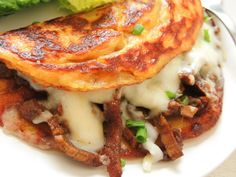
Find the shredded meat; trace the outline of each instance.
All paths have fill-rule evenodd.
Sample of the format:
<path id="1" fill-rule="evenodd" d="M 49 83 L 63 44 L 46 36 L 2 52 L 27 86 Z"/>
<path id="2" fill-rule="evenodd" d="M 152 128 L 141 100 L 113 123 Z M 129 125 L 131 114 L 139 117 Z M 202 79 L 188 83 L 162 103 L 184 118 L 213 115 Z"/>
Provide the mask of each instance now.
<path id="1" fill-rule="evenodd" d="M 120 161 L 121 157 L 120 156 L 121 149 L 122 127 L 122 120 L 120 114 L 120 102 L 121 101 L 116 98 L 114 100 L 108 103 L 106 103 L 104 109 L 105 109 L 104 116 L 105 114 L 105 119 L 104 128 L 106 139 L 106 143 L 102 151 L 101 150 L 101 154 L 106 156 L 108 157 L 110 162 L 107 167 L 108 172 L 110 176 L 111 177 L 120 177 L 122 174 L 122 169 Z"/>
<path id="2" fill-rule="evenodd" d="M 0 126 L 3 126 L 1 119 L 1 116 L 5 109 L 16 104 L 18 104 L 24 102 L 24 101 L 32 98 L 34 93 L 30 90 L 26 88 L 23 87 L 13 92 L 5 92 L 4 94 L 0 94 L 0 122 Z"/>
<path id="3" fill-rule="evenodd" d="M 51 129 L 54 139 L 57 144 L 57 148 L 63 152 L 67 155 L 78 161 L 91 166 L 100 166 L 101 164 L 101 163 L 97 154 L 90 153 L 86 151 L 76 148 L 75 146 L 71 144 L 66 136 L 66 131 L 62 125 L 60 125 L 59 120 L 56 116 L 48 121 L 48 123 Z"/>
<path id="4" fill-rule="evenodd" d="M 182 147 L 183 145 L 183 139 L 181 133 L 182 132 L 178 129 L 174 128 L 173 130 L 173 134 L 179 146 Z"/>
<path id="5" fill-rule="evenodd" d="M 49 125 L 51 129 L 54 139 L 56 143 L 56 147 L 61 151 L 70 157 L 78 161 L 90 166 L 96 166 L 94 167 L 101 166 L 102 164 L 100 161 L 99 156 L 98 154 L 94 154 L 77 148 L 72 144 L 70 142 L 66 136 L 67 131 L 65 129 L 60 123 L 58 118 L 56 117 L 52 117 L 48 122 Z"/>
<path id="6" fill-rule="evenodd" d="M 120 155 L 121 157 L 126 159 L 127 157 L 127 159 L 140 158 L 145 157 L 146 154 L 147 156 L 148 151 L 140 147 L 134 148 L 133 148 L 128 145 L 124 145 L 124 147 L 122 147 Z"/>
<path id="7" fill-rule="evenodd" d="M 148 152 L 144 149 L 143 149 L 142 145 L 138 143 L 133 133 L 130 129 L 126 128 L 123 128 L 123 137 L 126 143 L 125 142 L 122 146 L 121 157 L 126 158 L 131 158 L 144 157 L 147 153 Z"/>
<path id="8" fill-rule="evenodd" d="M 138 144 L 138 143 L 133 133 L 130 129 L 126 128 L 124 128 L 123 131 L 123 136 L 124 138 L 129 144 L 132 148 L 137 148 Z"/>
<path id="9" fill-rule="evenodd" d="M 193 118 L 196 113 L 197 113 L 198 110 L 199 109 L 193 106 L 187 105 L 189 106 L 182 106 L 181 109 L 181 113 L 180 114 L 185 117 L 189 118 Z"/>
<path id="10" fill-rule="evenodd" d="M 163 115 L 161 115 L 154 119 L 153 120 L 154 125 L 158 128 L 160 135 L 160 139 L 163 144 L 165 148 L 166 152 L 172 161 L 182 156 L 183 155 L 182 151 L 182 147 L 178 142 L 175 137 L 175 135 L 172 129 L 166 119 Z"/>
<path id="11" fill-rule="evenodd" d="M 182 105 L 178 102 L 174 100 L 173 100 L 169 102 L 168 106 L 168 110 L 162 114 L 167 117 L 175 115 L 179 115 L 180 110 L 181 106 Z"/>
<path id="12" fill-rule="evenodd" d="M 3 79 L 7 78 L 11 78 L 13 76 L 14 72 L 14 71 L 8 69 L 5 64 L 4 64 L 0 62 L 0 79 L 5 78 Z"/>
<path id="13" fill-rule="evenodd" d="M 195 77 L 192 73 L 188 73 L 184 72 L 186 73 L 181 73 L 180 72 L 179 77 L 184 84 L 192 86 L 194 85 L 196 80 L 195 81 Z"/>
<path id="14" fill-rule="evenodd" d="M 31 121 L 40 115 L 45 109 L 42 105 L 41 105 L 34 99 L 32 100 L 27 101 L 20 105 L 19 104 L 18 110 L 21 116 L 30 121 Z"/>

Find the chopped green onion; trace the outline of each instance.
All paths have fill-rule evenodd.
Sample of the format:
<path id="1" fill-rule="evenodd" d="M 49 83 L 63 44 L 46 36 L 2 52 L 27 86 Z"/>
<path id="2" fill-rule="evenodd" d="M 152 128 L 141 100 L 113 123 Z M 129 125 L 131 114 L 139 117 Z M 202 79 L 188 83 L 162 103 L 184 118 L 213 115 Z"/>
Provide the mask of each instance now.
<path id="1" fill-rule="evenodd" d="M 126 126 L 130 128 L 133 127 L 140 128 L 144 128 L 145 126 L 145 122 L 140 120 L 127 120 L 126 122 Z"/>
<path id="2" fill-rule="evenodd" d="M 208 29 L 204 29 L 204 39 L 206 42 L 210 42 L 210 38 L 209 31 Z"/>
<path id="3" fill-rule="evenodd" d="M 134 129 L 136 132 L 136 138 L 137 142 L 141 143 L 145 143 L 147 139 L 147 130 L 145 126 L 145 122 L 141 120 L 127 120 L 126 122 L 126 126 L 130 128 L 136 128 Z"/>
<path id="4" fill-rule="evenodd" d="M 134 28 L 132 32 L 133 35 L 141 35 L 144 30 L 144 26 L 140 24 L 137 24 Z"/>
<path id="5" fill-rule="evenodd" d="M 121 166 L 122 168 L 125 167 L 126 163 L 127 162 L 123 159 L 120 159 Z"/>
<path id="6" fill-rule="evenodd" d="M 141 143 L 145 143 L 147 140 L 147 129 L 145 128 L 139 128 L 136 133 L 136 138 L 137 142 Z"/>
<path id="7" fill-rule="evenodd" d="M 189 104 L 189 100 L 188 96 L 184 96 L 181 100 L 181 103 L 184 105 L 188 105 Z"/>
<path id="8" fill-rule="evenodd" d="M 213 17 L 209 17 L 206 13 L 204 16 L 204 20 L 205 22 L 209 22 L 212 18 Z"/>
<path id="9" fill-rule="evenodd" d="M 165 92 L 167 97 L 170 99 L 175 99 L 177 95 L 176 94 L 176 93 L 169 91 L 167 91 Z"/>

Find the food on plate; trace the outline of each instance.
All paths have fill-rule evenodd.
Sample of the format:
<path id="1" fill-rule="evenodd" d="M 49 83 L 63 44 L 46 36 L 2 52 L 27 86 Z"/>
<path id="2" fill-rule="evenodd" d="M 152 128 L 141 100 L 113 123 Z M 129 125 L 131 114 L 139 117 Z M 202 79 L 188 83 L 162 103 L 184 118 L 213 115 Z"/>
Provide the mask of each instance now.
<path id="1" fill-rule="evenodd" d="M 200 0 L 182 1 L 170 0 L 166 1 L 152 0 L 126 0 L 101 7 L 90 12 L 71 15 L 0 34 L 0 124 L 4 130 L 39 148 L 57 150 L 82 163 L 91 166 L 106 166 L 110 177 L 118 177 L 122 175 L 122 167 L 127 159 L 143 157 L 143 167 L 145 171 L 150 171 L 153 163 L 163 160 L 167 161 L 179 159 L 183 154 L 183 141 L 189 138 L 197 137 L 214 126 L 221 115 L 223 91 L 223 79 L 221 70 L 223 57 L 219 35 L 219 29 L 211 18 L 204 18 Z"/>
<path id="2" fill-rule="evenodd" d="M 10 15 L 11 14 L 21 9 L 32 6 L 33 5 L 34 5 L 42 3 L 48 2 L 51 0 L 0 0 L 0 16 Z"/>
<path id="3" fill-rule="evenodd" d="M 40 84 L 49 87 L 49 86 L 72 91 L 90 91 L 113 88 L 117 88 L 124 85 L 139 83 L 153 76 L 157 73 L 170 61 L 177 55 L 187 51 L 191 48 L 195 41 L 202 23 L 202 9 L 199 1 L 183 2 L 169 1 L 150 0 L 141 2 L 131 1 L 126 1 L 101 8 L 85 14 L 78 14 L 59 18 L 43 23 L 38 23 L 25 28 L 2 34 L 0 40 L 0 57 L 9 68 L 13 68 Z M 137 35 L 142 28 L 143 30 L 141 34 Z"/>
<path id="4" fill-rule="evenodd" d="M 106 4 L 111 3 L 117 1 L 123 1 L 121 0 L 59 0 L 60 3 L 62 8 L 64 8 L 74 12 L 78 12 L 87 11 L 100 6 Z"/>

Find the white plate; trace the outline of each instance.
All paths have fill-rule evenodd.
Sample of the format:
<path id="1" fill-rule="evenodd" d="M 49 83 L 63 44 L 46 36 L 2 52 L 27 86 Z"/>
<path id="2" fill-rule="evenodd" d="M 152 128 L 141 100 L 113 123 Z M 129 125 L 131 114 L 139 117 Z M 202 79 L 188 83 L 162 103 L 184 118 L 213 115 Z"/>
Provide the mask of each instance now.
<path id="1" fill-rule="evenodd" d="M 236 148 L 236 143 L 235 139 L 236 131 L 236 120 L 233 113 L 235 109 L 234 99 L 236 98 L 236 49 L 228 34 L 223 29 L 223 40 L 226 51 L 227 57 L 228 58 L 224 68 L 225 82 L 225 92 L 223 113 L 221 118 L 216 127 L 209 131 L 199 138 L 186 142 L 185 141 L 184 153 L 184 157 L 174 162 L 163 163 L 159 163 L 155 165 L 151 173 L 144 173 L 141 165 L 141 161 L 133 161 L 128 163 L 124 170 L 124 177 L 132 176 L 143 177 L 165 176 L 172 177 L 180 176 L 183 177 L 198 177 L 205 176 L 225 160 Z M 52 176 L 61 177 L 89 177 L 87 176 L 100 177 L 106 175 L 106 168 L 101 168 L 95 169 L 82 166 L 78 163 L 58 153 L 49 151 L 42 151 L 28 145 L 14 137 L 6 135 L 0 130 L 0 175 L 4 177 L 13 177 L 17 176 L 32 177 Z M 30 24 L 34 21 L 42 21 L 53 17 L 62 15 L 62 12 L 59 13 L 55 7 L 55 4 L 52 3 L 46 6 L 37 7 L 11 16 L 0 19 L 0 31 L 21 27 Z"/>

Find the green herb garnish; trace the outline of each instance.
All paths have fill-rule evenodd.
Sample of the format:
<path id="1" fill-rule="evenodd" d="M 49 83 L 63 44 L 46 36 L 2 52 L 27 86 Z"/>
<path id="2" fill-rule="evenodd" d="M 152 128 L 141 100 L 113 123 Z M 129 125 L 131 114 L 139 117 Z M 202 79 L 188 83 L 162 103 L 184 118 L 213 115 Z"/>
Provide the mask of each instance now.
<path id="1" fill-rule="evenodd" d="M 209 30 L 208 29 L 204 29 L 204 39 L 206 42 L 210 42 L 210 37 Z"/>
<path id="2" fill-rule="evenodd" d="M 141 143 L 145 143 L 147 140 L 147 129 L 145 128 L 139 128 L 136 133 L 136 138 L 137 142 Z"/>
<path id="3" fill-rule="evenodd" d="M 137 24 L 134 28 L 132 32 L 133 35 L 141 35 L 144 30 L 144 26 L 140 24 Z"/>
<path id="4" fill-rule="evenodd" d="M 177 94 L 173 92 L 169 91 L 167 91 L 165 92 L 167 97 L 172 100 L 173 98 L 174 100 L 177 96 Z"/>
<path id="5" fill-rule="evenodd" d="M 212 18 L 213 17 L 209 17 L 209 16 L 205 14 L 204 16 L 204 20 L 205 22 L 209 22 Z"/>
<path id="6" fill-rule="evenodd" d="M 187 106 L 188 104 L 189 106 L 189 100 L 188 96 L 184 95 L 186 96 L 183 96 L 182 100 L 181 98 L 181 102 L 182 104 Z"/>
<path id="7" fill-rule="evenodd" d="M 121 166 L 122 168 L 125 167 L 126 163 L 126 160 L 122 159 L 120 159 Z"/>
<path id="8" fill-rule="evenodd" d="M 126 126 L 130 128 L 144 128 L 145 126 L 145 122 L 141 120 L 127 120 L 126 122 Z"/>
<path id="9" fill-rule="evenodd" d="M 141 120 L 127 120 L 126 122 L 126 126 L 130 128 L 133 128 L 136 132 L 136 138 L 137 142 L 141 143 L 145 143 L 147 139 L 147 130 L 145 126 L 145 122 Z"/>

